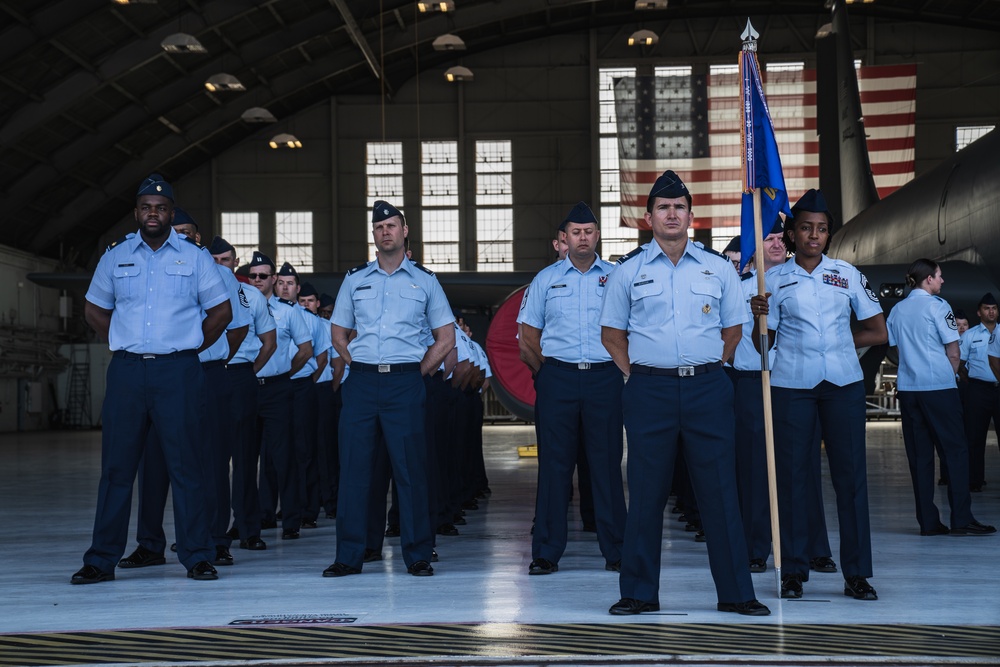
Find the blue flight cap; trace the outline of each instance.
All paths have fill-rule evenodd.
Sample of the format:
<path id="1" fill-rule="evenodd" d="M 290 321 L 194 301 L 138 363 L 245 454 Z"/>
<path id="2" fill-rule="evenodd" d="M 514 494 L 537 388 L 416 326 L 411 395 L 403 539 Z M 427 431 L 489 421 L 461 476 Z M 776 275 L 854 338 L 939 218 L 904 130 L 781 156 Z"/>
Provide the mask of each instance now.
<path id="1" fill-rule="evenodd" d="M 300 286 L 300 290 L 298 296 L 300 297 L 317 296 L 318 294 L 315 288 L 309 283 L 304 283 Z"/>
<path id="2" fill-rule="evenodd" d="M 190 214 L 189 214 L 183 209 L 179 207 L 174 207 L 174 218 L 172 222 L 172 226 L 176 226 L 184 224 L 189 224 L 193 226 L 197 232 L 200 230 L 197 224 Z"/>
<path id="3" fill-rule="evenodd" d="M 288 262 L 284 262 L 278 271 L 276 275 L 283 276 L 297 276 L 297 273 L 293 266 Z"/>
<path id="4" fill-rule="evenodd" d="M 273 271 L 275 267 L 274 263 L 269 257 L 258 251 L 254 251 L 252 258 L 249 265 L 251 268 L 255 266 L 266 265 L 270 267 Z"/>
<path id="5" fill-rule="evenodd" d="M 686 186 L 680 178 L 671 170 L 667 170 L 657 178 L 650 191 L 649 196 L 650 203 L 653 198 L 657 197 L 670 199 L 689 196 L 690 194 Z"/>
<path id="6" fill-rule="evenodd" d="M 741 235 L 737 235 L 731 239 L 731 240 L 724 249 L 722 253 L 731 252 L 741 252 Z"/>
<path id="7" fill-rule="evenodd" d="M 322 293 L 319 298 L 320 304 L 320 308 L 324 308 L 331 307 L 335 305 L 335 300 L 330 294 Z"/>
<path id="8" fill-rule="evenodd" d="M 767 235 L 774 234 L 783 234 L 784 230 L 784 222 L 779 214 L 775 220 L 774 224 L 772 228 Z"/>
<path id="9" fill-rule="evenodd" d="M 209 247 L 210 254 L 215 255 L 223 254 L 224 253 L 235 250 L 233 246 L 220 236 L 216 235 Z"/>
<path id="10" fill-rule="evenodd" d="M 998 305 L 997 301 L 994 296 L 991 292 L 987 292 L 979 301 L 977 305 L 977 309 L 984 305 L 991 305 L 995 306 Z"/>
<path id="11" fill-rule="evenodd" d="M 136 194 L 136 198 L 146 195 L 156 195 L 165 197 L 173 201 L 174 197 L 171 185 L 165 181 L 161 175 L 157 173 L 152 173 L 140 185 Z"/>
<path id="12" fill-rule="evenodd" d="M 559 226 L 558 231 L 565 231 L 568 223 L 577 223 L 586 224 L 590 223 L 599 224 L 599 223 L 589 206 L 584 202 L 580 200 L 572 209 Z"/>
<path id="13" fill-rule="evenodd" d="M 372 223 L 378 222 L 397 216 L 403 219 L 402 213 L 395 207 L 386 201 L 379 200 L 374 203 L 372 211 Z"/>
<path id="14" fill-rule="evenodd" d="M 791 209 L 792 215 L 795 216 L 801 211 L 816 212 L 826 213 L 829 217 L 831 215 L 824 196 L 821 191 L 815 189 L 811 189 L 802 195 L 802 196 Z"/>

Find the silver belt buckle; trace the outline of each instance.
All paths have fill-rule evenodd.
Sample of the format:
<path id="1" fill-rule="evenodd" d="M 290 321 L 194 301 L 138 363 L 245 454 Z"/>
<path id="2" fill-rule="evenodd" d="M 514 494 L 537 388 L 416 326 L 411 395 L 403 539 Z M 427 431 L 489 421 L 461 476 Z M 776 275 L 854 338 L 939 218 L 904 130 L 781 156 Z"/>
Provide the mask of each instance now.
<path id="1" fill-rule="evenodd" d="M 378 367 L 378 372 L 381 373 L 389 373 L 390 371 L 390 365 L 388 364 L 379 364 Z"/>
<path id="2" fill-rule="evenodd" d="M 157 355 L 153 354 L 143 354 L 142 357 L 143 360 L 156 359 Z"/>
<path id="3" fill-rule="evenodd" d="M 682 366 L 677 368 L 679 378 L 680 377 L 691 377 L 695 375 L 695 370 L 694 366 Z"/>
<path id="4" fill-rule="evenodd" d="M 577 364 L 577 366 L 578 370 L 590 370 L 591 366 L 592 365 L 588 362 L 582 362 Z"/>

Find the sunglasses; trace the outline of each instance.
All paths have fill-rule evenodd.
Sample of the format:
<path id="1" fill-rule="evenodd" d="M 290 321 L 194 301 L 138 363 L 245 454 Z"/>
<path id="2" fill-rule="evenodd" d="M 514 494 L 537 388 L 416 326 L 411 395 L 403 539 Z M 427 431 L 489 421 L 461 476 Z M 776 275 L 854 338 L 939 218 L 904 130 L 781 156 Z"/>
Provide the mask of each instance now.
<path id="1" fill-rule="evenodd" d="M 263 280 L 269 278 L 273 274 L 265 273 L 250 273 L 248 277 L 252 280 Z"/>

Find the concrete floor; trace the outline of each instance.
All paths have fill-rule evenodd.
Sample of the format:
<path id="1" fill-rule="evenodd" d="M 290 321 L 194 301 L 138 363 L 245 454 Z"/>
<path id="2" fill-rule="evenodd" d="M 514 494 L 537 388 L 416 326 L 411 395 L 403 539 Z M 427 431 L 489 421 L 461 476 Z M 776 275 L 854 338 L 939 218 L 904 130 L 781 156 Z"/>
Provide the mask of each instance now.
<path id="1" fill-rule="evenodd" d="M 617 575 L 606 571 L 593 534 L 582 532 L 574 504 L 569 546 L 556 575 L 527 576 L 537 459 L 517 457 L 517 446 L 535 441 L 531 426 L 502 425 L 485 427 L 485 444 L 492 496 L 469 514 L 459 537 L 438 537 L 436 576 L 420 579 L 406 574 L 395 538 L 386 540 L 385 561 L 366 565 L 362 575 L 338 579 L 322 579 L 321 571 L 332 562 L 335 548 L 334 520 L 322 518 L 316 530 L 302 530 L 302 540 L 282 542 L 278 530 L 263 531 L 269 549 L 258 553 L 234 549 L 235 567 L 221 568 L 218 582 L 197 582 L 187 579 L 183 567 L 168 555 L 168 565 L 117 572 L 117 581 L 87 586 L 68 584 L 89 544 L 100 465 L 100 432 L 49 432 L 0 435 L 0 591 L 0 633 L 224 626 L 236 620 L 315 615 L 357 618 L 356 624 L 467 623 L 652 623 L 1000 625 L 1000 585 L 996 576 L 1000 537 L 919 537 L 899 422 L 870 422 L 867 429 L 875 575 L 871 580 L 880 595 L 877 602 L 860 602 L 843 596 L 841 574 L 812 574 L 803 600 L 778 600 L 773 570 L 753 575 L 757 597 L 772 609 L 771 617 L 751 618 L 719 613 L 704 550 L 671 514 L 666 514 L 660 614 L 612 618 L 606 609 L 619 598 Z M 987 451 L 987 487 L 972 497 L 975 516 L 984 523 L 1000 524 L 1000 454 L 992 432 Z M 838 552 L 833 492 L 827 479 L 824 493 L 835 560 Z M 939 487 L 938 504 L 947 522 L 947 499 Z M 167 540 L 174 531 L 168 507 Z"/>

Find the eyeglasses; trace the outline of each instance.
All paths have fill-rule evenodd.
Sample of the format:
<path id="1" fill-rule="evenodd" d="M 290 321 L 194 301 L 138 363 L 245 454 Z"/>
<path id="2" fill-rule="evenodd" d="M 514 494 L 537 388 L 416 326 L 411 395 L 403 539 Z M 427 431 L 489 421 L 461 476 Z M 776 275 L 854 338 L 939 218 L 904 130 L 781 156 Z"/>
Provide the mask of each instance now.
<path id="1" fill-rule="evenodd" d="M 265 273 L 250 273 L 248 277 L 252 280 L 263 280 L 269 278 L 273 274 Z"/>

